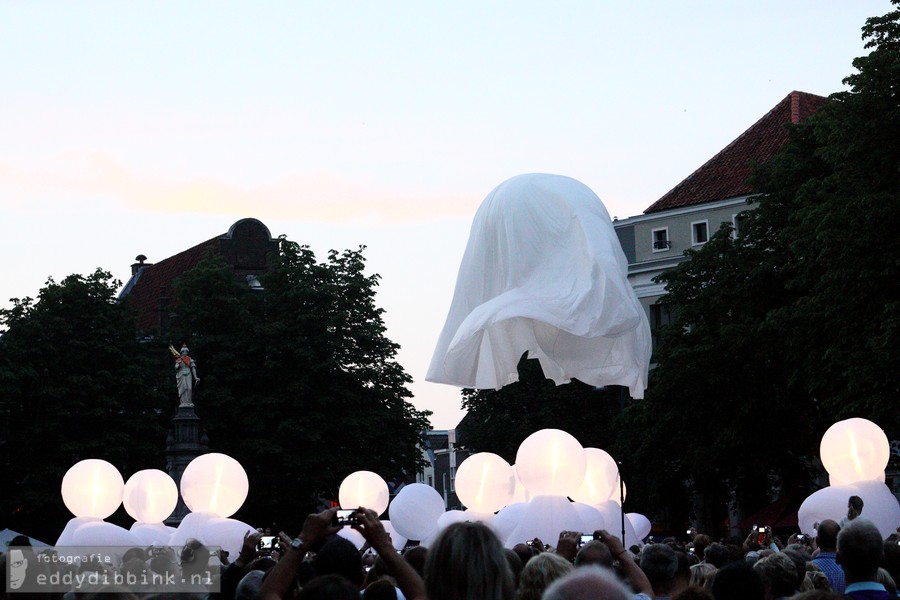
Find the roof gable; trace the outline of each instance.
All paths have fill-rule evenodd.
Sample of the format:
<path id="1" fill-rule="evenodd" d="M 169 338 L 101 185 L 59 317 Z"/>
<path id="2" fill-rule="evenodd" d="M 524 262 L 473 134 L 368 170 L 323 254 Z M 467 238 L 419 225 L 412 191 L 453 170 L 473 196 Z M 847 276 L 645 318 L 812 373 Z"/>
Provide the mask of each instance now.
<path id="1" fill-rule="evenodd" d="M 257 219 L 242 219 L 234 224 L 228 232 L 203 242 L 154 264 L 140 265 L 120 294 L 120 301 L 126 301 L 137 310 L 137 324 L 139 332 L 146 334 L 151 332 L 164 333 L 167 328 L 170 315 L 175 306 L 174 283 L 179 276 L 195 267 L 208 252 L 222 255 L 234 269 L 236 277 L 242 278 L 250 274 L 259 275 L 268 269 L 268 254 L 278 252 L 278 241 L 273 239 L 267 227 Z"/>
<path id="2" fill-rule="evenodd" d="M 753 191 L 747 182 L 754 164 L 766 162 L 788 139 L 788 125 L 803 122 L 825 104 L 827 98 L 803 92 L 793 91 L 760 119 L 712 158 L 645 210 L 644 214 L 695 205 L 747 195 Z"/>

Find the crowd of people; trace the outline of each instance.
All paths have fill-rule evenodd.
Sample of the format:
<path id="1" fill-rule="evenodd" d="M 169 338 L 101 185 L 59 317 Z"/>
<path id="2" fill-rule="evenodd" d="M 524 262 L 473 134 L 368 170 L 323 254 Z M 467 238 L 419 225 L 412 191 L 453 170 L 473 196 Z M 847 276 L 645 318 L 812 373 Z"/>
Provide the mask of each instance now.
<path id="1" fill-rule="evenodd" d="M 489 526 L 478 522 L 455 523 L 444 530 L 429 547 L 415 546 L 398 553 L 374 511 L 360 508 L 351 526 L 366 539 L 362 549 L 337 534 L 342 527 L 334 521 L 337 508 L 309 515 L 296 539 L 281 533 L 277 544 L 260 544 L 261 532 L 248 532 L 234 561 L 192 539 L 181 550 L 134 548 L 125 553 L 117 572 L 133 574 L 133 580 L 146 581 L 153 575 L 178 575 L 180 581 L 190 580 L 189 575 L 209 572 L 208 565 L 217 564 L 213 592 L 203 585 L 178 588 L 185 598 L 220 600 L 427 600 L 590 600 L 597 599 L 750 600 L 854 598 L 858 600 L 881 600 L 898 597 L 895 583 L 900 575 L 900 534 L 884 538 L 871 522 L 861 517 L 839 523 L 828 519 L 819 524 L 815 537 L 796 534 L 782 541 L 766 528 L 752 531 L 746 539 L 731 537 L 714 542 L 708 535 L 694 532 L 686 542 L 668 538 L 659 542 L 626 548 L 619 538 L 601 529 L 586 537 L 580 532 L 562 531 L 552 547 L 539 540 L 525 541 L 508 550 Z M 165 588 L 137 591 L 133 585 L 108 584 L 46 596 L 72 600 L 89 597 L 137 599 L 171 595 Z M 2 572 L 13 573 L 12 566 L 36 559 L 26 541 L 0 558 Z M 71 567 L 76 573 L 99 572 L 113 567 L 93 558 Z M 6 596 L 16 596 L 8 576 Z"/>

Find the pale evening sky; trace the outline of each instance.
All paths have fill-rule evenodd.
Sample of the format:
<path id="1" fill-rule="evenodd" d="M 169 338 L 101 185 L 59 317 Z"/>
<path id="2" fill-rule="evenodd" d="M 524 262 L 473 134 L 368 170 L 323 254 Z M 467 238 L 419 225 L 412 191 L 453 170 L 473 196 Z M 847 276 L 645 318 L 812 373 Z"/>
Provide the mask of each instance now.
<path id="1" fill-rule="evenodd" d="M 853 58 L 865 54 L 859 31 L 867 18 L 890 11 L 890 0 L 693 1 L 435 2 L 63 2 L 11 0 L 0 4 L 0 223 L 0 298 L 35 296 L 46 279 L 105 268 L 124 281 L 136 254 L 155 262 L 226 231 L 240 217 L 258 217 L 277 235 L 310 245 L 322 259 L 327 250 L 367 245 L 368 269 L 383 276 L 378 296 L 390 337 L 402 345 L 398 360 L 414 378 L 415 405 L 432 411 L 435 428 L 452 428 L 462 416 L 458 389 L 423 380 L 451 299 L 457 271 L 475 209 L 492 188 L 511 176 L 531 172 L 561 173 L 583 181 L 621 218 L 639 213 L 718 151 L 794 89 L 824 95 L 843 89 Z"/>

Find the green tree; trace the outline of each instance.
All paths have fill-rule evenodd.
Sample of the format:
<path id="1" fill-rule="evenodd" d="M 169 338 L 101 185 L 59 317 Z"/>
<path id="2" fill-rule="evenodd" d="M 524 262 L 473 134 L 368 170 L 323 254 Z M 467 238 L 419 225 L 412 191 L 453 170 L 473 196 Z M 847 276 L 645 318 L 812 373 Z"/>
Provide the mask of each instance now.
<path id="1" fill-rule="evenodd" d="M 427 413 L 413 409 L 406 384 L 412 381 L 395 359 L 398 345 L 386 338 L 381 309 L 374 304 L 378 275 L 366 275 L 362 250 L 329 253 L 327 260 L 319 263 L 310 249 L 282 238 L 280 255 L 271 257 L 269 271 L 261 280 L 264 290 L 252 290 L 237 282 L 229 266 L 220 258 L 211 255 L 177 281 L 178 317 L 173 328 L 173 343 L 187 342 L 201 370 L 201 382 L 196 395 L 197 410 L 209 435 L 211 449 L 230 454 L 244 465 L 251 480 L 250 495 L 238 517 L 256 523 L 300 526 L 300 519 L 322 499 L 334 499 L 342 479 L 357 469 L 373 470 L 389 480 L 415 469 L 420 453 L 417 445 L 428 426 Z"/>
<path id="2" fill-rule="evenodd" d="M 13 307 L 0 310 L 0 323 L 4 329 L 0 343 L 0 479 L 4 482 L 1 504 L 4 523 L 53 543 L 70 515 L 65 508 L 59 492 L 63 474 L 79 460 L 96 457 L 113 463 L 126 478 L 135 471 L 147 468 L 164 468 L 163 394 L 156 362 L 149 357 L 149 348 L 136 341 L 133 314 L 114 300 L 118 284 L 107 271 L 98 270 L 88 276 L 70 275 L 59 283 L 49 280 L 36 299 L 13 299 Z"/>
<path id="3" fill-rule="evenodd" d="M 642 497 L 651 510 L 663 511 L 674 495 L 686 506 L 691 494 L 702 495 L 710 527 L 720 527 L 729 502 L 749 510 L 765 502 L 774 485 L 787 492 L 808 485 L 821 434 L 836 420 L 858 416 L 876 421 L 895 439 L 899 433 L 896 400 L 898 393 L 897 358 L 900 247 L 893 230 L 900 217 L 900 73 L 900 11 L 869 19 L 862 32 L 872 53 L 853 62 L 859 72 L 845 79 L 852 89 L 832 95 L 828 104 L 807 122 L 791 128 L 790 142 L 769 162 L 757 168 L 751 182 L 759 194 L 737 240 L 727 226 L 677 268 L 660 277 L 669 292 L 664 299 L 678 317 L 662 335 L 646 400 L 629 408 L 620 421 L 623 431 L 651 431 L 649 437 L 624 436 L 621 448 L 640 464 Z"/>

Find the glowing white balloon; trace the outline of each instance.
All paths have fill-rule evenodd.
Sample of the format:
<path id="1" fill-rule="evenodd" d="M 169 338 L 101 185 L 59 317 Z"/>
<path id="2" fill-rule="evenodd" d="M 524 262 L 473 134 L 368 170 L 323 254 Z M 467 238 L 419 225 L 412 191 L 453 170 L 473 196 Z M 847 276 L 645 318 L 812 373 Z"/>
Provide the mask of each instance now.
<path id="1" fill-rule="evenodd" d="M 626 513 L 626 518 L 631 524 L 637 537 L 642 540 L 648 536 L 652 528 L 652 525 L 649 519 L 644 515 L 637 513 Z"/>
<path id="2" fill-rule="evenodd" d="M 429 537 L 437 528 L 437 520 L 445 510 L 444 500 L 434 488 L 424 484 L 405 485 L 389 506 L 389 517 L 395 531 L 409 540 L 422 541 Z"/>
<path id="3" fill-rule="evenodd" d="M 495 517 L 492 525 L 502 542 L 506 543 L 521 520 L 528 506 L 526 502 L 521 502 L 508 505 L 499 511 Z"/>
<path id="4" fill-rule="evenodd" d="M 622 512 L 620 506 L 615 502 L 611 500 L 597 507 L 599 511 L 603 514 L 607 529 L 609 533 L 620 539 L 622 538 Z M 641 539 L 637 537 L 634 528 L 629 520 L 626 517 L 624 521 L 625 531 L 625 535 L 624 546 L 629 547 L 642 544 Z"/>
<path id="5" fill-rule="evenodd" d="M 129 478 L 124 487 L 123 503 L 126 512 L 138 522 L 143 523 L 161 523 L 170 516 L 176 506 L 178 498 L 178 489 L 173 479 L 165 472 L 154 469 L 149 469 L 136 472 Z"/>
<path id="6" fill-rule="evenodd" d="M 339 490 L 339 503 L 343 509 L 352 509 L 363 507 L 370 509 L 380 515 L 387 509 L 389 502 L 389 489 L 387 484 L 381 476 L 369 471 L 357 471 L 346 477 L 341 484 Z"/>
<path id="7" fill-rule="evenodd" d="M 507 505 L 511 501 L 515 488 L 516 479 L 511 466 L 501 457 L 492 453 L 483 452 L 469 456 L 458 466 L 455 482 L 455 490 L 460 501 L 470 510 L 482 513 L 492 513 Z"/>
<path id="8" fill-rule="evenodd" d="M 508 504 L 521 503 L 525 503 L 531 498 L 518 476 L 518 473 L 515 465 L 512 465 L 512 469 L 515 477 L 515 490 Z"/>
<path id="9" fill-rule="evenodd" d="M 547 544 L 555 545 L 561 531 L 579 531 L 585 529 L 585 524 L 574 505 L 565 497 L 553 495 L 539 495 L 527 503 L 524 513 L 515 528 L 506 541 L 506 546 L 511 548 L 517 544 L 526 542 L 537 537 Z"/>
<path id="10" fill-rule="evenodd" d="M 227 455 L 216 453 L 210 453 L 199 456 L 191 461 L 185 469 L 181 479 L 181 493 L 185 503 L 191 511 L 206 513 L 222 518 L 229 517 L 240 509 L 250 489 L 247 475 L 240 463 Z"/>
<path id="11" fill-rule="evenodd" d="M 823 435 L 820 446 L 820 456 L 823 464 L 830 476 L 831 485 L 846 485 L 861 481 L 884 480 L 884 472 L 890 456 L 890 444 L 883 430 L 873 422 L 860 418 L 851 418 L 834 424 Z"/>
<path id="12" fill-rule="evenodd" d="M 585 534 L 592 534 L 594 531 L 606 529 L 605 518 L 598 508 L 579 502 L 575 502 L 571 504 L 578 514 L 584 525 L 580 530 Z"/>
<path id="13" fill-rule="evenodd" d="M 895 532 L 900 521 L 900 504 L 887 485 L 879 481 L 866 481 L 844 486 L 830 486 L 817 491 L 806 498 L 799 508 L 798 515 L 799 527 L 802 532 L 808 535 L 815 535 L 815 523 L 828 519 L 839 522 L 847 516 L 849 496 L 859 496 L 865 504 L 860 516 L 873 522 L 885 538 Z"/>
<path id="14" fill-rule="evenodd" d="M 516 457 L 516 467 L 519 478 L 532 498 L 539 495 L 568 496 L 579 488 L 585 475 L 586 459 L 584 449 L 574 437 L 563 431 L 555 429 L 544 429 L 530 435 L 519 446 Z"/>
<path id="15" fill-rule="evenodd" d="M 403 549 L 407 543 L 407 539 L 396 532 L 392 524 L 389 520 L 382 520 L 381 523 L 385 530 L 390 536 L 394 549 L 399 551 Z"/>
<path id="16" fill-rule="evenodd" d="M 580 487 L 570 496 L 573 500 L 591 505 L 598 505 L 609 500 L 613 496 L 618 494 L 617 482 L 618 472 L 618 467 L 614 459 L 606 451 L 596 448 L 585 448 L 586 464 L 585 475 Z"/>
<path id="17" fill-rule="evenodd" d="M 337 535 L 353 543 L 357 550 L 361 549 L 365 543 L 365 539 L 361 533 L 349 527 L 342 527 L 337 533 Z"/>
<path id="18" fill-rule="evenodd" d="M 614 490 L 610 499 L 612 501 L 617 505 L 621 507 L 622 505 L 622 501 L 627 498 L 627 485 L 622 481 L 620 490 L 620 481 L 617 477 Z"/>
<path id="19" fill-rule="evenodd" d="M 102 520 L 114 513 L 122 502 L 124 483 L 123 479 L 116 467 L 106 461 L 97 459 L 86 459 L 75 464 L 68 470 L 62 480 L 61 493 L 66 507 L 77 517 L 91 517 Z"/>

